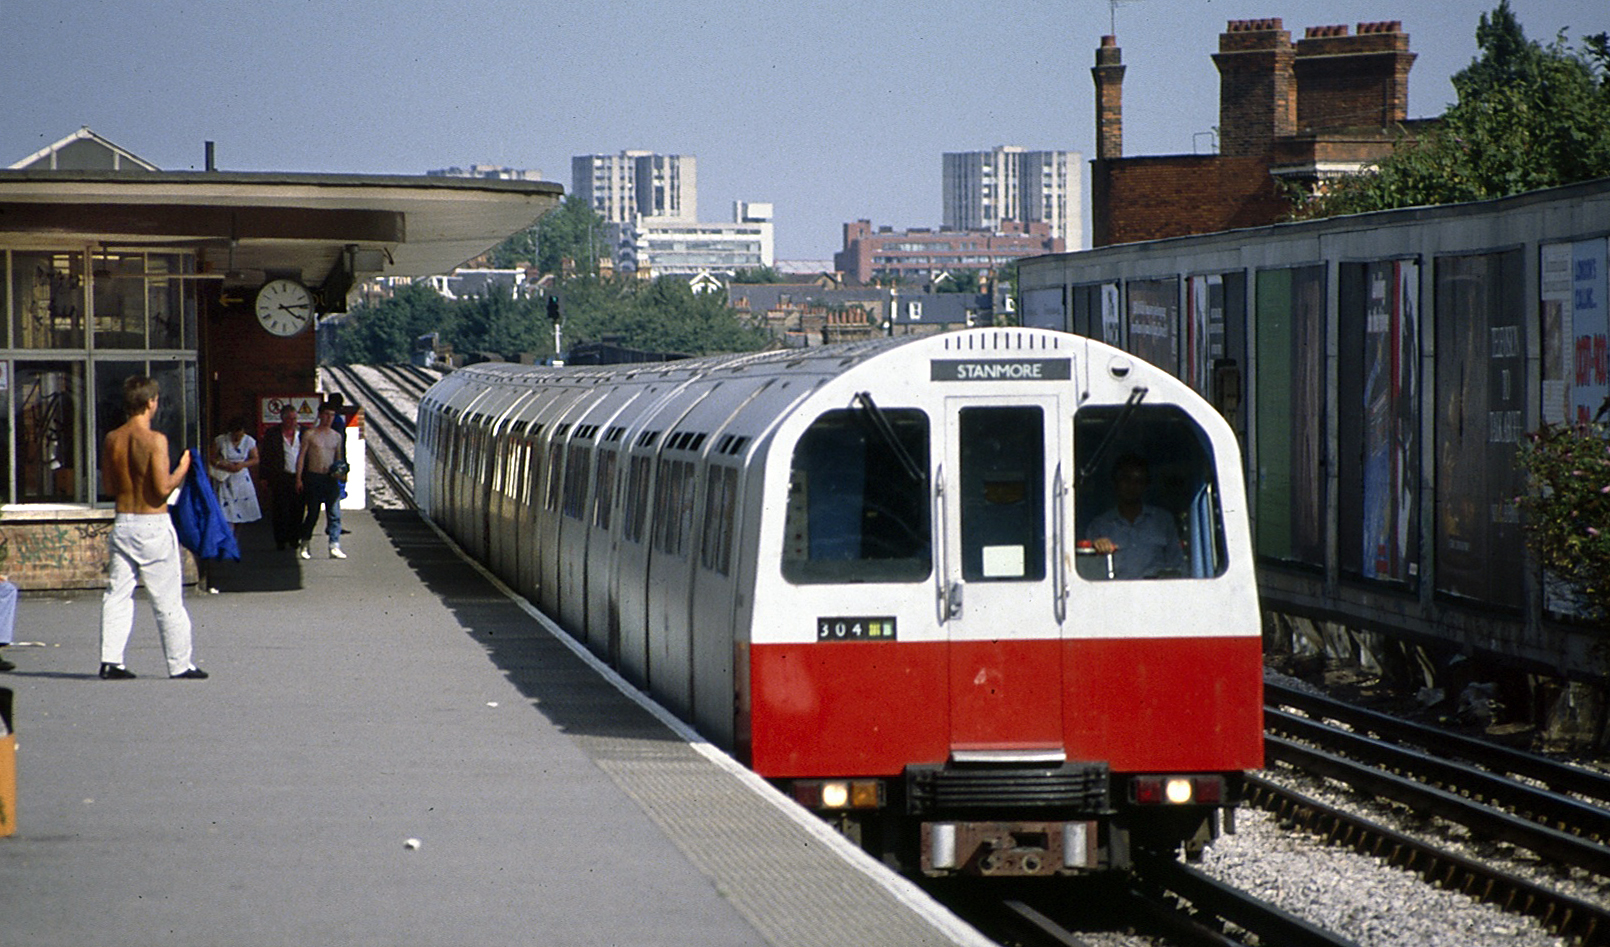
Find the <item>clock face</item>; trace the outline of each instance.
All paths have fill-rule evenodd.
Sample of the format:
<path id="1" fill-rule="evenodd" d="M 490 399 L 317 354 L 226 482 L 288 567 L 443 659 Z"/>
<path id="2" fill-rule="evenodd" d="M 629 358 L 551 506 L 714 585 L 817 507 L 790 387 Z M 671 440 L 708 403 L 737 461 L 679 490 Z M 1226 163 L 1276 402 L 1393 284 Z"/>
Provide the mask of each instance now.
<path id="1" fill-rule="evenodd" d="M 313 322 L 313 303 L 310 291 L 300 283 L 292 279 L 280 278 L 265 283 L 256 295 L 255 311 L 260 324 L 268 331 L 279 336 L 292 336 L 305 328 Z"/>

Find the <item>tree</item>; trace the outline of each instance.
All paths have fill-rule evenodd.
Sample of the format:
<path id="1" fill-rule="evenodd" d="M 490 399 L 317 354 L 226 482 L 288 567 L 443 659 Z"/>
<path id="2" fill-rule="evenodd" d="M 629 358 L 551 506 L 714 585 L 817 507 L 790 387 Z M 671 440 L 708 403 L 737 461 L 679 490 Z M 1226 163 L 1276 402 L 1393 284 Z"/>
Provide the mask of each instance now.
<path id="1" fill-rule="evenodd" d="M 1436 124 L 1414 140 L 1405 139 L 1371 170 L 1331 182 L 1317 192 L 1295 194 L 1293 216 L 1306 219 L 1403 207 L 1481 200 L 1610 175 L 1610 48 L 1605 34 L 1585 38 L 1585 52 L 1569 50 L 1562 36 L 1546 47 L 1527 39 L 1507 0 L 1502 0 L 1496 10 L 1480 17 L 1476 35 L 1480 56 L 1452 79 L 1459 99 Z"/>
<path id="2" fill-rule="evenodd" d="M 1610 614 L 1610 430 L 1597 421 L 1589 425 L 1544 425 L 1540 431 L 1528 435 L 1519 454 L 1519 462 L 1528 475 L 1530 490 L 1519 499 L 1527 518 L 1530 548 L 1544 567 L 1579 589 L 1585 603 L 1591 607 L 1602 625 Z"/>
<path id="3" fill-rule="evenodd" d="M 486 295 L 460 300 L 452 307 L 452 317 L 443 331 L 443 340 L 453 345 L 455 351 L 494 353 L 504 357 L 515 357 L 523 353 L 545 354 L 552 351 L 552 330 L 544 312 L 545 298 L 514 298 L 503 292 L 491 292 Z"/>
<path id="4" fill-rule="evenodd" d="M 581 275 L 597 275 L 597 258 L 607 252 L 604 220 L 583 199 L 570 194 L 557 209 L 544 216 L 537 224 L 537 264 L 540 271 L 549 274 L 564 274 L 566 260 L 572 261 L 575 273 Z"/>
<path id="5" fill-rule="evenodd" d="M 981 284 L 980 273 L 972 270 L 963 270 L 952 273 L 948 273 L 934 284 L 933 289 L 934 293 L 959 293 L 976 294 L 980 292 Z"/>
<path id="6" fill-rule="evenodd" d="M 444 328 L 452 319 L 452 308 L 447 300 L 427 285 L 412 284 L 399 287 L 391 297 L 373 306 L 361 306 L 354 309 L 337 330 L 332 358 L 338 364 L 383 364 L 406 363 L 410 359 L 415 341 L 421 335 Z"/>
<path id="7" fill-rule="evenodd" d="M 730 279 L 730 283 L 741 284 L 773 284 L 786 282 L 785 277 L 773 267 L 764 265 L 752 268 L 739 268 L 735 270 Z"/>
<path id="8" fill-rule="evenodd" d="M 512 235 L 487 254 L 490 267 L 497 269 L 511 269 L 526 265 L 534 265 L 537 261 L 537 238 L 538 226 L 533 226 Z"/>

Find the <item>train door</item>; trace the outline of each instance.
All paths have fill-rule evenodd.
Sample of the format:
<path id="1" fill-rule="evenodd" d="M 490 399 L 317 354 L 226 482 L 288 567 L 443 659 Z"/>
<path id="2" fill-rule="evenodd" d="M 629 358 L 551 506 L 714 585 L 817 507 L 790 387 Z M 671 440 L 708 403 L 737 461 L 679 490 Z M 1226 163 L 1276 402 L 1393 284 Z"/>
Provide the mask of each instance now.
<path id="1" fill-rule="evenodd" d="M 1062 730 L 1061 553 L 1062 453 L 1059 399 L 1052 394 L 1023 397 L 955 397 L 946 399 L 944 462 L 936 488 L 943 560 L 937 570 L 939 611 L 949 645 L 950 750 L 954 759 L 1059 760 L 1065 748 Z"/>

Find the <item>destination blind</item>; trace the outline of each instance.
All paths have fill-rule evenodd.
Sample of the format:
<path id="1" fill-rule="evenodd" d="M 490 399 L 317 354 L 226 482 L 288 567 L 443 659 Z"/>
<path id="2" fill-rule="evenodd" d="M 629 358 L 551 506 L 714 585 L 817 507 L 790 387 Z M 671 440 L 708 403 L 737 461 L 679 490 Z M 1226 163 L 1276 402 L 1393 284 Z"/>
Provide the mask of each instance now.
<path id="1" fill-rule="evenodd" d="M 936 359 L 931 361 L 931 381 L 999 381 L 1003 380 L 1046 381 L 1070 380 L 1071 376 L 1071 359 Z"/>

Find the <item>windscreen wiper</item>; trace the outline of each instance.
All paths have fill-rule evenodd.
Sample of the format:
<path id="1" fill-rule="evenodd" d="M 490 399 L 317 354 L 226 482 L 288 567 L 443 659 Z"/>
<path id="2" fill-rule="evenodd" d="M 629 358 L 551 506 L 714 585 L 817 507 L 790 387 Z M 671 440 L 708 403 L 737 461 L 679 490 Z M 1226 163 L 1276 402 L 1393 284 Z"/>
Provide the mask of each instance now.
<path id="1" fill-rule="evenodd" d="M 893 453 L 907 475 L 916 483 L 926 482 L 926 471 L 922 470 L 910 453 L 901 442 L 884 412 L 875 404 L 869 392 L 863 391 L 856 394 L 855 399 L 864 410 L 874 429 Z"/>
<path id="2" fill-rule="evenodd" d="M 1084 485 L 1099 466 L 1106 453 L 1130 419 L 1135 409 L 1144 399 L 1148 392 L 1147 387 L 1135 386 L 1112 427 L 1086 461 L 1077 471 L 1074 485 L 1076 490 Z"/>

